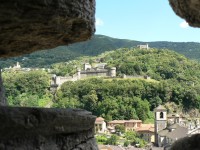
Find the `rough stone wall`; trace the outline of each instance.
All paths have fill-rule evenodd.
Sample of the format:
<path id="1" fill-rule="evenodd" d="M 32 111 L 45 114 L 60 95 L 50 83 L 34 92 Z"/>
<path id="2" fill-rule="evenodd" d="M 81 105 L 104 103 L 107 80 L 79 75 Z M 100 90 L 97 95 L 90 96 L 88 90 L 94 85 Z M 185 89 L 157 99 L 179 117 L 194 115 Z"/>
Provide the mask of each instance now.
<path id="1" fill-rule="evenodd" d="M 196 134 L 194 135 L 190 136 L 192 137 L 186 137 L 179 140 L 175 142 L 172 146 L 170 150 L 200 150 L 200 134 Z"/>
<path id="2" fill-rule="evenodd" d="M 179 16 L 183 18 L 188 22 L 190 26 L 196 27 L 200 27 L 200 1 L 198 0 L 169 0 L 171 6 L 175 13 Z"/>
<path id="3" fill-rule="evenodd" d="M 1 71 L 1 67 L 0 70 L 0 106 L 4 106 L 8 104 L 7 103 L 5 96 L 5 90 L 3 85 L 3 81 Z"/>
<path id="4" fill-rule="evenodd" d="M 58 109 L 24 108 L 0 107 L 0 121 L 1 119 L 0 128 L 0 150 L 98 150 L 94 136 L 94 128 L 95 116 L 91 115 L 91 113 L 83 110 L 77 109 Z"/>
<path id="5" fill-rule="evenodd" d="M 1 0 L 0 3 L 0 57 L 10 57 L 32 52 L 37 50 L 53 48 L 60 45 L 65 45 L 86 40 L 90 38 L 94 34 L 95 30 L 95 0 Z"/>

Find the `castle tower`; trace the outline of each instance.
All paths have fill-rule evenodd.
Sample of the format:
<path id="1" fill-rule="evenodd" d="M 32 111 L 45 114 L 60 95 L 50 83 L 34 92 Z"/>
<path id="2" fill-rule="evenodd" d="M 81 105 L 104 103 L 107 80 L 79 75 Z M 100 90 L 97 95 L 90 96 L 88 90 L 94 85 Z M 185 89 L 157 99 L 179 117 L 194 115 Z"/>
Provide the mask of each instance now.
<path id="1" fill-rule="evenodd" d="M 154 111 L 155 113 L 155 142 L 158 146 L 159 141 L 157 140 L 159 139 L 158 136 L 158 132 L 161 130 L 165 129 L 167 126 L 167 111 L 165 107 L 161 105 L 160 104 L 157 108 L 156 107 Z"/>
<path id="2" fill-rule="evenodd" d="M 91 65 L 88 63 L 84 63 L 83 65 L 83 69 L 84 71 L 91 70 Z"/>
<path id="3" fill-rule="evenodd" d="M 79 69 L 77 69 L 77 72 L 78 80 L 81 79 L 81 70 Z"/>
<path id="4" fill-rule="evenodd" d="M 110 70 L 110 76 L 112 77 L 116 77 L 116 67 L 112 67 Z"/>
<path id="5" fill-rule="evenodd" d="M 149 49 L 149 45 L 147 43 L 146 45 L 146 49 L 148 50 Z"/>

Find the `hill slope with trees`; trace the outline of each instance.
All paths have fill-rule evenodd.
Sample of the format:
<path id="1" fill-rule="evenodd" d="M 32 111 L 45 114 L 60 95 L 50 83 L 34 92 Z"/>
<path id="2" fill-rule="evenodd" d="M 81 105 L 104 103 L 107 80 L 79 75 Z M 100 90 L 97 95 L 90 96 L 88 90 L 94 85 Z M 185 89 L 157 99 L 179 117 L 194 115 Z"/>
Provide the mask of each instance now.
<path id="1" fill-rule="evenodd" d="M 84 42 L 74 44 L 67 46 L 62 46 L 49 50 L 45 50 L 26 55 L 14 58 L 6 59 L 0 59 L 0 63 L 1 65 L 0 67 L 7 67 L 12 66 L 18 61 L 24 67 L 50 67 L 52 64 L 60 62 L 64 62 L 75 59 L 76 58 L 82 56 L 94 56 L 102 53 L 106 51 L 109 51 L 114 50 L 120 48 L 128 48 L 135 47 L 140 44 L 144 44 L 148 43 L 150 47 L 159 48 L 165 48 L 176 51 L 177 52 L 184 55 L 189 58 L 199 60 L 200 58 L 200 43 L 190 42 L 145 42 L 123 39 L 117 39 L 102 35 L 94 35 L 91 40 Z"/>
<path id="2" fill-rule="evenodd" d="M 66 108 L 70 107 L 77 108 L 82 108 L 93 112 L 95 115 L 104 117 L 108 120 L 115 119 L 140 119 L 144 121 L 153 118 L 151 111 L 160 104 L 164 104 L 168 102 L 173 102 L 185 111 L 188 111 L 195 108 L 200 109 L 200 64 L 194 61 L 189 60 L 184 56 L 172 51 L 165 49 L 157 49 L 141 50 L 136 48 L 134 49 L 123 48 L 113 51 L 107 52 L 95 57 L 83 57 L 69 63 L 62 63 L 57 66 L 65 68 L 72 63 L 76 66 L 66 73 L 69 74 L 83 63 L 87 61 L 93 63 L 98 59 L 107 64 L 108 68 L 115 66 L 117 69 L 117 74 L 119 77 L 123 74 L 134 76 L 132 79 L 124 79 L 120 78 L 108 79 L 96 78 L 81 80 L 74 82 L 67 82 L 62 85 L 57 94 L 57 100 L 53 106 L 56 107 L 62 107 Z M 135 79 L 133 78 L 138 75 L 142 76 L 147 75 L 154 79 L 154 83 L 147 80 Z M 58 70 L 56 65 L 54 69 Z"/>
<path id="3" fill-rule="evenodd" d="M 104 117 L 106 120 L 119 119 L 140 119 L 144 121 L 152 120 L 153 116 L 152 112 L 154 108 L 160 104 L 170 103 L 173 102 L 185 111 L 188 111 L 195 108 L 200 110 L 200 64 L 194 61 L 190 60 L 184 56 L 172 51 L 165 49 L 145 49 L 141 50 L 137 48 L 123 48 L 103 53 L 100 55 L 92 57 L 81 57 L 76 60 L 56 64 L 52 66 L 53 72 L 63 75 L 73 75 L 76 71 L 83 63 L 88 62 L 95 64 L 97 60 L 104 63 L 107 63 L 107 68 L 115 66 L 117 69 L 117 78 L 90 78 L 73 82 L 65 82 L 57 92 L 56 101 L 52 101 L 53 98 L 49 90 L 51 77 L 46 71 L 32 71 L 28 72 L 18 71 L 7 71 L 3 72 L 4 84 L 6 88 L 6 96 L 10 105 L 15 106 L 49 106 L 53 103 L 52 107 L 61 107 L 66 108 L 70 107 L 75 108 L 82 108 L 92 112 L 95 115 Z M 138 79 L 133 76 L 140 76 L 149 75 L 153 80 Z M 120 78 L 124 74 L 132 76 L 132 78 L 128 79 Z"/>

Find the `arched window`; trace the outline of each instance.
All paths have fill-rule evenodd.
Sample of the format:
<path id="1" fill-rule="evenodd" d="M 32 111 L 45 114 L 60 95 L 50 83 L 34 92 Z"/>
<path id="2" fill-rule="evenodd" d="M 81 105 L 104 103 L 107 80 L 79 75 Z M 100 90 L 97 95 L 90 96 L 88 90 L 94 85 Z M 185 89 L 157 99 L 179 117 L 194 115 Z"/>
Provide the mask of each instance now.
<path id="1" fill-rule="evenodd" d="M 165 118 L 163 116 L 163 112 L 160 112 L 160 118 Z"/>

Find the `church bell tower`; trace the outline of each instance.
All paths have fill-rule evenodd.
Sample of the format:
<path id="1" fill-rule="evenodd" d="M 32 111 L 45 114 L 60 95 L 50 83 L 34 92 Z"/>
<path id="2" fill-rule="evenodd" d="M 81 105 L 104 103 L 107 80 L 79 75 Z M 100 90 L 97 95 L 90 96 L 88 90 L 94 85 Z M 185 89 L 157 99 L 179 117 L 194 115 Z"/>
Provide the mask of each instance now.
<path id="1" fill-rule="evenodd" d="M 158 132 L 161 130 L 165 129 L 167 126 L 167 111 L 165 107 L 161 105 L 160 104 L 157 108 L 156 107 L 154 111 L 155 113 L 155 143 L 158 144 Z"/>

